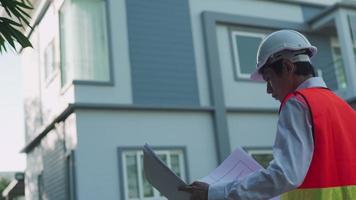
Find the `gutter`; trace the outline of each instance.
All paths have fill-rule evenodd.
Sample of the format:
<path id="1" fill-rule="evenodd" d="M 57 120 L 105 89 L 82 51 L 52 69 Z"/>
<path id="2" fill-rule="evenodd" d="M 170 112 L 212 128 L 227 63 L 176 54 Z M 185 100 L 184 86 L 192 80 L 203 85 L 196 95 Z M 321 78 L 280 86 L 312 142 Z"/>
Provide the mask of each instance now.
<path id="1" fill-rule="evenodd" d="M 319 14 L 313 17 L 306 22 L 306 24 L 312 24 L 317 21 L 333 12 L 336 10 L 343 8 L 345 9 L 349 9 L 356 10 L 356 3 L 354 2 L 338 2 L 340 3 L 336 3 L 323 11 Z"/>
<path id="2" fill-rule="evenodd" d="M 322 3 L 312 2 L 297 0 L 292 0 L 294 1 L 288 0 L 256 0 L 259 1 L 263 1 L 272 2 L 270 1 L 274 2 L 286 4 L 299 5 L 307 6 L 309 7 L 313 7 L 324 8 L 328 6 L 329 4 Z"/>
<path id="3" fill-rule="evenodd" d="M 27 153 L 31 151 L 34 147 L 38 145 L 43 138 L 53 129 L 54 129 L 56 124 L 60 122 L 65 120 L 74 110 L 74 104 L 69 104 L 65 110 L 59 115 L 48 125 L 42 128 L 42 129 L 38 135 L 31 141 L 27 144 L 25 146 L 20 152 L 23 153 Z"/>
<path id="4" fill-rule="evenodd" d="M 212 112 L 215 110 L 211 107 L 199 107 L 193 106 L 189 107 L 175 106 L 154 106 L 136 105 L 114 104 L 104 104 L 82 103 L 76 103 L 72 104 L 68 104 L 67 108 L 61 113 L 50 123 L 39 130 L 39 134 L 28 143 L 25 146 L 20 152 L 23 153 L 28 153 L 33 150 L 50 131 L 55 128 L 56 124 L 57 124 L 63 121 L 71 114 L 76 110 L 80 109 L 109 110 L 127 110 L 150 111 L 167 111 L 198 112 Z"/>

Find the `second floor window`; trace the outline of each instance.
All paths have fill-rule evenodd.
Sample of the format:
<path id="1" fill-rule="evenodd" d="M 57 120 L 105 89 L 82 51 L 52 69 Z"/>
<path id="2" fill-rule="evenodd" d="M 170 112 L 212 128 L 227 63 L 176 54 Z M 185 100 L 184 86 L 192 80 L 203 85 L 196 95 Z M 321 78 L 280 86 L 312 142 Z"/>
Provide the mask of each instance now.
<path id="1" fill-rule="evenodd" d="M 64 2 L 59 14 L 60 26 L 60 42 L 62 85 L 67 85 L 73 80 L 94 81 L 105 82 L 109 81 L 109 58 L 108 39 L 106 13 L 106 0 L 73 0 Z"/>
<path id="2" fill-rule="evenodd" d="M 331 38 L 331 47 L 333 59 L 333 65 L 336 79 L 333 81 L 336 81 L 337 89 L 344 89 L 347 87 L 347 83 L 344 65 L 343 59 L 342 57 L 340 44 L 338 38 Z"/>
<path id="3" fill-rule="evenodd" d="M 235 67 L 235 71 L 237 79 L 244 79 L 248 80 L 250 78 L 250 74 L 255 70 L 256 66 L 256 56 L 259 44 L 265 36 L 265 34 L 259 33 L 246 32 L 238 31 L 232 31 L 231 34 L 232 39 L 233 55 Z"/>
<path id="4" fill-rule="evenodd" d="M 335 85 L 335 87 L 330 89 L 336 90 L 345 89 L 346 89 L 348 84 L 347 85 L 347 81 L 345 67 L 342 55 L 341 46 L 339 40 L 339 38 L 335 37 L 331 37 L 330 42 L 331 49 L 332 55 L 332 62 L 328 68 L 327 68 L 325 73 L 334 73 L 335 77 L 331 79 L 325 79 L 325 81 L 331 85 Z M 353 51 L 356 56 L 356 42 L 354 42 L 353 45 Z"/>

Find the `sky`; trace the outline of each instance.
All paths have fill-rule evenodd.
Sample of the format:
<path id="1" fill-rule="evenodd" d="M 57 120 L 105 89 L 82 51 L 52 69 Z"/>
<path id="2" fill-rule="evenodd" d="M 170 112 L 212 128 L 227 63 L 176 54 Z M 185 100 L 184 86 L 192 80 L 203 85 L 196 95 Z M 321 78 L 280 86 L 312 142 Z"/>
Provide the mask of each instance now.
<path id="1" fill-rule="evenodd" d="M 0 172 L 15 171 L 24 171 L 26 163 L 25 158 L 25 154 L 20 153 L 20 151 L 24 145 L 25 138 L 24 137 L 24 121 L 22 79 L 22 75 L 19 56 L 14 52 L 10 52 L 8 53 L 0 53 L 0 112 L 1 110 L 0 119 Z"/>

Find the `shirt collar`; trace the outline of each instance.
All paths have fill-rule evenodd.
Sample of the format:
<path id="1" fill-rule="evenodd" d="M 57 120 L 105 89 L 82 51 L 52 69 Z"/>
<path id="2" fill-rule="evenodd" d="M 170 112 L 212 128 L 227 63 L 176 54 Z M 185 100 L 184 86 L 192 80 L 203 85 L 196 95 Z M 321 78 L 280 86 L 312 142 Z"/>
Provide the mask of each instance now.
<path id="1" fill-rule="evenodd" d="M 306 80 L 298 86 L 296 90 L 304 89 L 307 88 L 318 87 L 322 87 L 327 88 L 327 87 L 323 79 L 319 77 L 312 77 Z"/>

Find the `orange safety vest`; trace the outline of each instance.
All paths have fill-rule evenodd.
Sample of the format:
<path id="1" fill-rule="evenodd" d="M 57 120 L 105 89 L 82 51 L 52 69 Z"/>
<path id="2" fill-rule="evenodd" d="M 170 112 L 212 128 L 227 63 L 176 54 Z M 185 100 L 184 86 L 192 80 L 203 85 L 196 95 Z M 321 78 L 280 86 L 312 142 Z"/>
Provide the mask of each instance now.
<path id="1" fill-rule="evenodd" d="M 307 104 L 311 115 L 313 131 L 314 145 L 314 151 L 310 166 L 303 182 L 298 188 L 282 195 L 280 199 L 297 200 L 356 200 L 356 112 L 344 101 L 327 88 L 309 88 L 302 89 L 288 95 L 282 102 L 280 110 L 284 107 L 285 103 L 292 97 L 303 98 Z"/>

